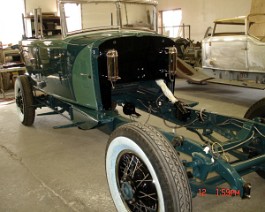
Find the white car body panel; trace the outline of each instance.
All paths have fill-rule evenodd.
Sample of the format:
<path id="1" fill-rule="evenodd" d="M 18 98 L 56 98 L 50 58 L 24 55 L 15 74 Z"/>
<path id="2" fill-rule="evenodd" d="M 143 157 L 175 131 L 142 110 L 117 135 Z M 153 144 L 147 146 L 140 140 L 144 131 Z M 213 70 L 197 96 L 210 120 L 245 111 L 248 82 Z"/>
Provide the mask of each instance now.
<path id="1" fill-rule="evenodd" d="M 243 81 L 242 85 L 248 86 L 251 82 L 251 87 L 255 87 L 254 84 L 263 84 L 262 89 L 265 89 L 265 13 L 260 13 L 256 14 L 251 14 L 247 16 L 243 16 L 230 19 L 221 19 L 214 21 L 215 24 L 211 35 L 205 37 L 202 41 L 202 67 L 204 72 L 211 77 L 217 79 Z M 221 28 L 221 32 L 217 30 Z M 228 30 L 226 32 L 226 26 Z M 256 86 L 260 88 L 260 85 Z"/>

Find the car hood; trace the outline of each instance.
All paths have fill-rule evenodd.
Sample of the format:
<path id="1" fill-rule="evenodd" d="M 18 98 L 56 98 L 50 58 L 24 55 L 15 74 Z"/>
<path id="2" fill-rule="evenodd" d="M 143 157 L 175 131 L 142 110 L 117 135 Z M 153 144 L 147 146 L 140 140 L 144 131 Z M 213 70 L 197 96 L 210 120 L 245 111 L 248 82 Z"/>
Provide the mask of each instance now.
<path id="1" fill-rule="evenodd" d="M 74 45 L 85 46 L 95 43 L 99 44 L 105 41 L 106 40 L 119 37 L 136 36 L 140 37 L 141 36 L 162 36 L 152 32 L 145 31 L 131 30 L 103 30 L 105 31 L 96 32 L 92 32 L 84 33 L 76 35 L 72 35 L 66 38 L 65 41 L 70 45 Z"/>

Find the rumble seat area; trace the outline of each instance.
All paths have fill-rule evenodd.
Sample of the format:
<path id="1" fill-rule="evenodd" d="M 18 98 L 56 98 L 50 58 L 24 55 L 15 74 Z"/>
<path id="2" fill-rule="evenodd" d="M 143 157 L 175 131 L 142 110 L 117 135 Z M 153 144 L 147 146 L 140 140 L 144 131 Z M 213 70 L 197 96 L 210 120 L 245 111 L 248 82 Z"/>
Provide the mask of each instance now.
<path id="1" fill-rule="evenodd" d="M 111 93 L 112 89 L 110 81 L 108 81 L 107 65 L 107 61 L 106 54 L 108 50 L 115 49 L 118 53 L 118 63 L 119 75 L 120 79 L 115 83 L 118 84 L 131 83 L 154 80 L 159 79 L 163 79 L 168 80 L 168 47 L 174 46 L 174 42 L 170 39 L 162 37 L 154 36 L 135 36 L 133 37 L 123 37 L 109 40 L 103 43 L 99 47 L 99 55 L 98 61 L 99 77 L 101 93 L 102 104 L 105 109 L 109 109 L 111 106 Z"/>
<path id="2" fill-rule="evenodd" d="M 265 23 L 261 23 L 263 24 L 254 24 L 250 26 L 248 33 L 250 35 L 253 37 L 254 37 L 263 42 L 265 42 L 264 38 L 265 36 Z"/>

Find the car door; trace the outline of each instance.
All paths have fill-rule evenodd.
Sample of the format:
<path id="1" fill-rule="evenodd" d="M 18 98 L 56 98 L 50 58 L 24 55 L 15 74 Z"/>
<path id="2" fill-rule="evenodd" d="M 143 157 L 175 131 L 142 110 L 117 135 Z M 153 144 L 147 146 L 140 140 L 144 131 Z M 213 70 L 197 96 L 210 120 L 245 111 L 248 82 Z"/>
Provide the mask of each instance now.
<path id="1" fill-rule="evenodd" d="M 208 54 L 208 64 L 211 68 L 223 70 L 236 70 L 241 71 L 248 70 L 247 59 L 247 40 L 245 35 L 226 35 L 224 36 L 212 36 L 208 41 Z"/>
<path id="2" fill-rule="evenodd" d="M 63 43 L 59 40 L 42 40 L 38 46 L 38 54 L 37 56 L 40 68 L 39 69 L 43 83 L 42 83 L 41 87 L 45 92 L 54 94 L 60 97 L 71 100 L 75 99 L 71 84 L 71 72 L 67 66 L 67 52 L 65 48 Z"/>
<path id="3" fill-rule="evenodd" d="M 203 42 L 203 46 L 204 50 L 203 54 L 203 67 L 222 70 L 229 70 L 244 71 L 248 70 L 247 53 L 247 36 L 245 30 L 245 17 L 237 17 L 239 18 L 225 19 L 220 19 L 215 21 L 214 29 L 211 36 L 206 37 Z"/>

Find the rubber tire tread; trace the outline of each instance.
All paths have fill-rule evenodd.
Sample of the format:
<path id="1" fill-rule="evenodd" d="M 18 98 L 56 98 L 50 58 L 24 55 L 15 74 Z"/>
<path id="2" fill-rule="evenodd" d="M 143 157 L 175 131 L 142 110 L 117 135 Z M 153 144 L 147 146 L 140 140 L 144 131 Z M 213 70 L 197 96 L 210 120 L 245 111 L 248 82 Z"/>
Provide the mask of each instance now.
<path id="1" fill-rule="evenodd" d="M 261 117 L 265 118 L 265 98 L 262 99 L 256 102 L 252 105 L 250 107 L 247 111 L 245 115 L 244 114 L 244 118 L 249 119 L 253 119 L 257 117 Z M 257 170 L 256 173 L 261 177 L 264 179 L 265 179 L 265 171 L 259 170 Z M 244 152 L 248 151 L 246 150 L 248 149 L 243 149 Z"/>
<path id="2" fill-rule="evenodd" d="M 244 116 L 244 118 L 248 119 L 252 119 L 256 117 L 264 117 L 265 119 L 265 98 L 264 98 L 251 105 L 250 107 L 247 111 Z"/>
<path id="3" fill-rule="evenodd" d="M 32 86 L 27 76 L 23 75 L 24 76 L 20 76 L 15 80 L 19 80 L 20 84 L 21 93 L 22 93 L 24 112 L 24 118 L 21 123 L 26 126 L 30 126 L 34 123 L 35 115 L 35 108 L 33 105 L 34 101 L 33 97 Z"/>
<path id="4" fill-rule="evenodd" d="M 192 200 L 191 191 L 186 172 L 183 166 L 175 149 L 159 131 L 148 125 L 144 125 L 140 123 L 136 122 L 125 124 L 116 129 L 111 135 L 108 142 L 106 150 L 106 155 L 108 147 L 113 139 L 120 136 L 128 137 L 140 146 L 144 153 L 146 154 L 153 166 L 159 179 L 163 195 L 165 206 L 165 212 L 188 212 L 192 211 Z"/>

